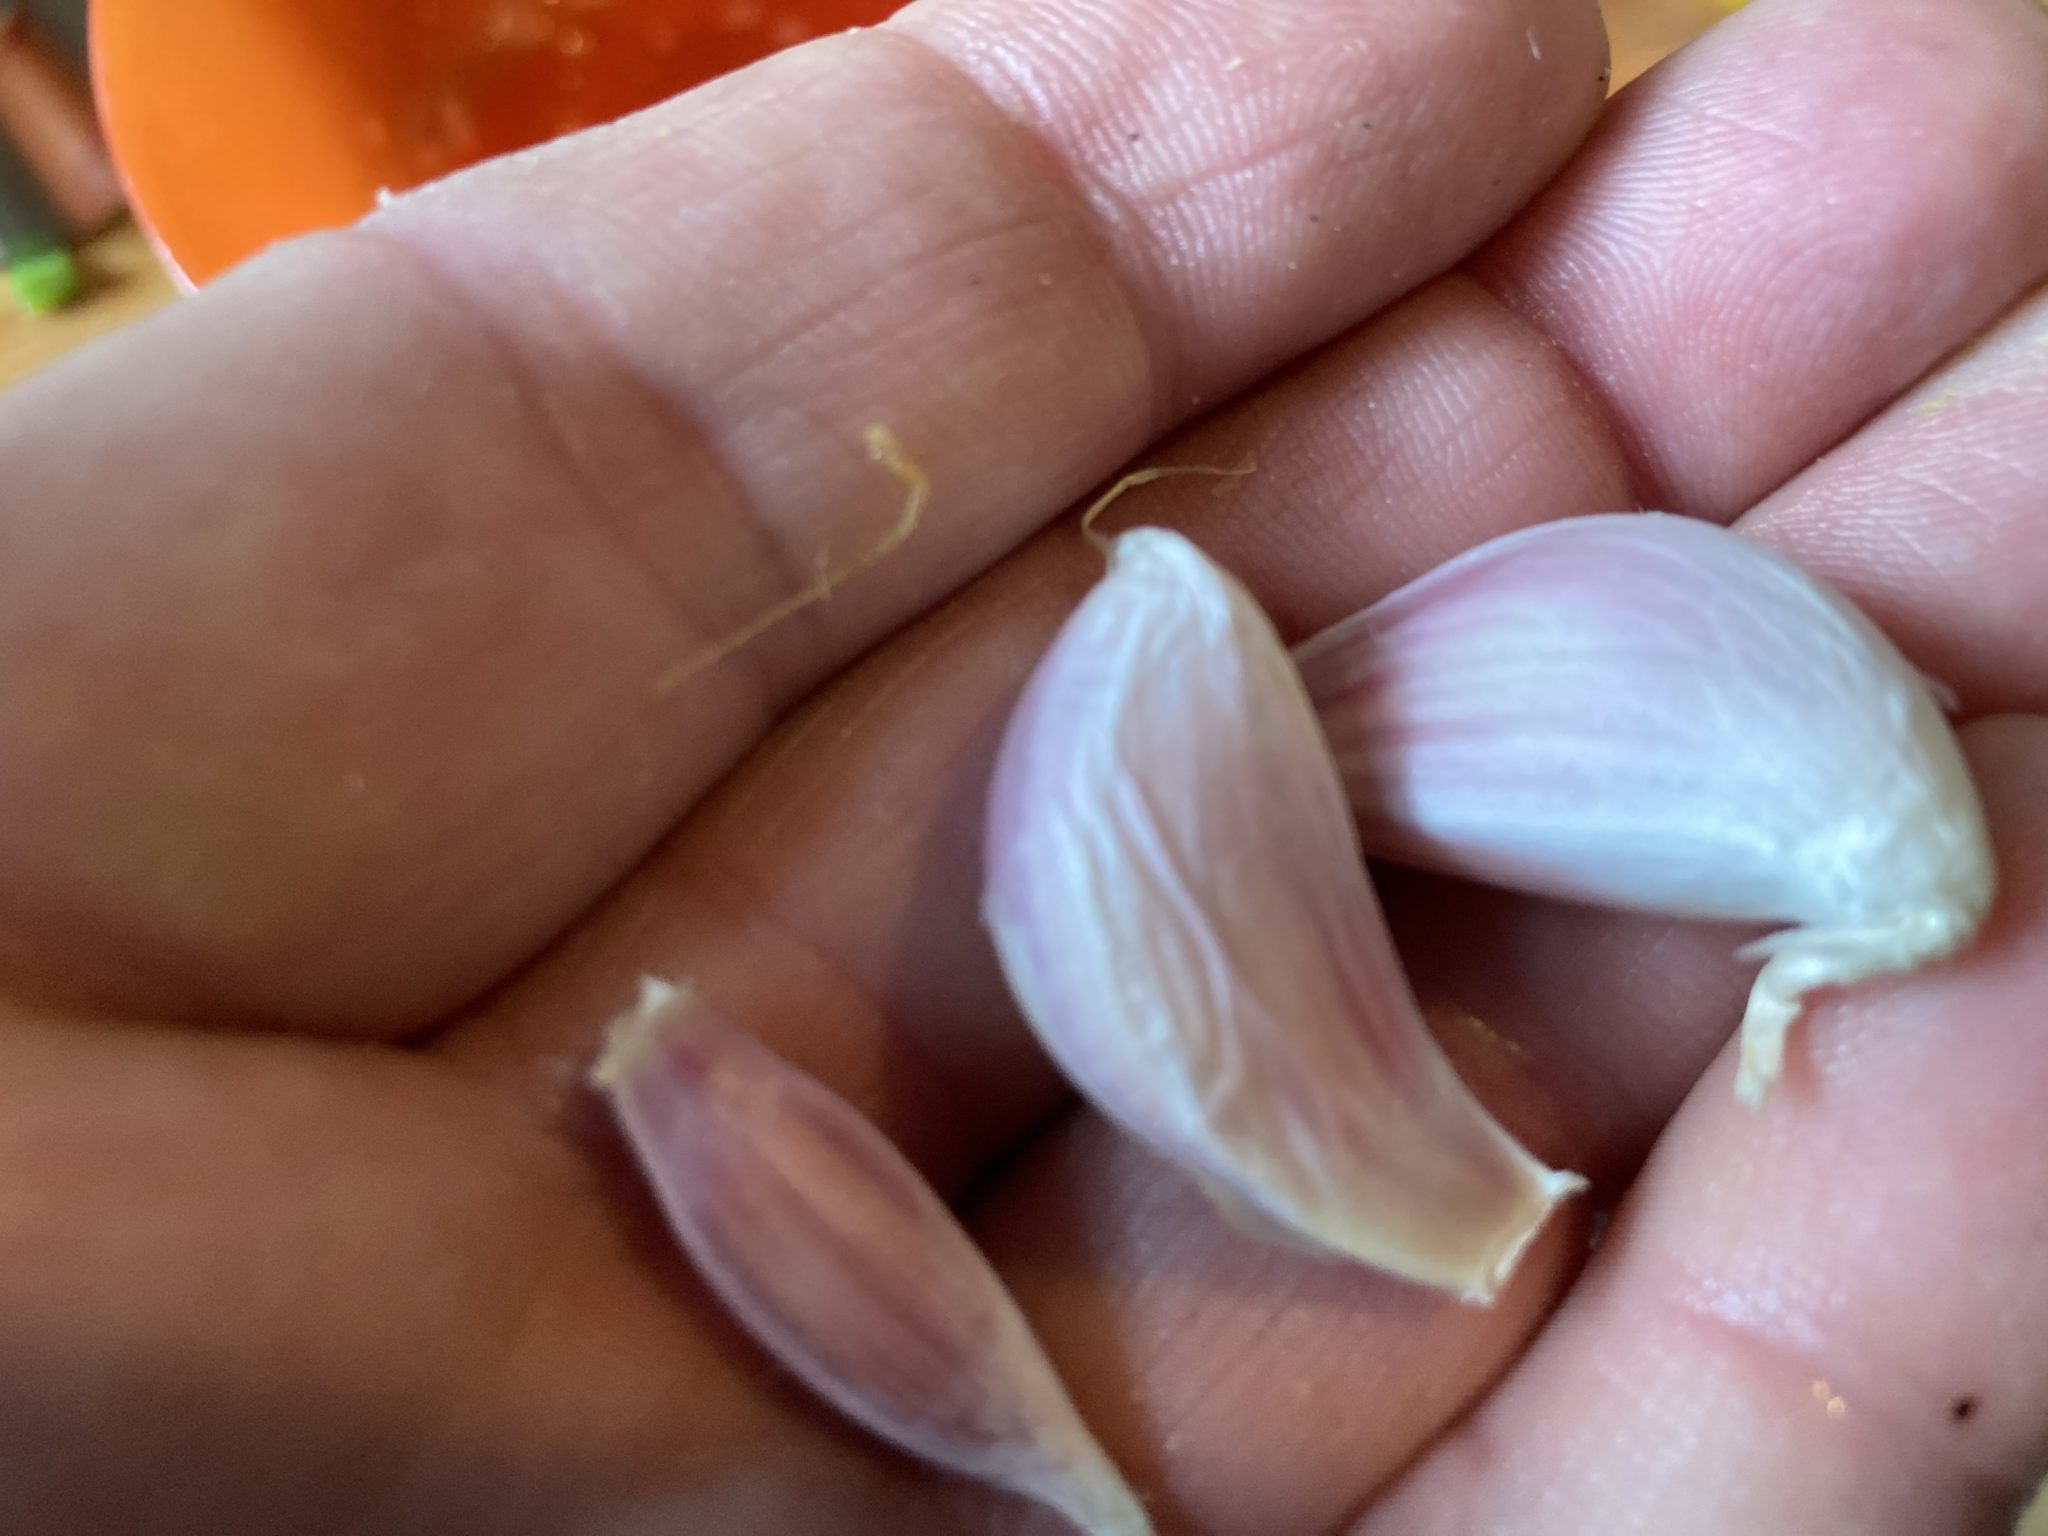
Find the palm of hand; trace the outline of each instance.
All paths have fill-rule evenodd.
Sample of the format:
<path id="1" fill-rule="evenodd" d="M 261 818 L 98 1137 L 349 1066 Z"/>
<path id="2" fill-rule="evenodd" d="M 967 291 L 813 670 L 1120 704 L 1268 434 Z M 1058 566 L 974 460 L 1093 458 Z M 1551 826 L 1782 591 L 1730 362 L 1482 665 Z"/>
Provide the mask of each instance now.
<path id="1" fill-rule="evenodd" d="M 0 956 L 13 996 L 0 1035 L 0 1525 L 33 1531 L 1008 1531 L 1016 1512 L 881 1453 L 815 1407 L 718 1318 L 668 1245 L 579 1078 L 603 1023 L 645 969 L 687 976 L 874 1117 L 970 1214 L 1100 1431 L 1173 1532 L 1993 1531 L 2028 1478 L 2048 1406 L 2035 1116 L 2048 1061 L 2030 1029 L 2048 958 L 2041 883 L 2048 660 L 2038 636 L 2048 383 L 2048 204 L 2048 24 L 2020 1 L 1769 0 L 1627 98 L 1573 154 L 1600 101 L 1598 23 L 1577 0 L 1420 12 L 1319 0 L 1254 20 L 1232 6 L 1032 7 L 943 0 L 889 32 L 822 45 L 589 141 L 447 187 L 355 234 L 281 256 L 154 327 L 155 373 L 123 372 L 118 348 L 21 393 L 1 415 L 0 695 L 21 704 L 0 756 Z M 1009 1009 L 975 917 L 980 796 L 1008 698 L 1095 566 L 1070 526 L 1032 532 L 1137 452 L 1154 461 L 1263 464 L 1227 498 L 1198 483 L 1147 492 L 1302 634 L 1491 533 L 1547 517 L 1645 502 L 1746 524 L 1852 592 L 1981 719 L 1966 730 L 2002 847 L 2002 908 L 1966 962 L 1822 1009 L 1779 1105 L 1749 1115 L 1713 1065 L 1746 983 L 1727 938 L 1404 879 L 1386 883 L 1397 930 L 1466 1074 L 1540 1156 L 1592 1172 L 1624 1212 L 1584 1272 L 1584 1227 L 1553 1230 L 1491 1313 L 1254 1246 L 1067 1099 Z M 863 580 L 663 699 L 649 680 L 887 524 L 893 491 L 859 457 L 871 418 L 912 444 L 939 487 L 927 527 Z M 512 237 L 575 190 L 594 211 L 579 241 L 537 252 Z M 1171 443 L 1154 436 L 1305 356 Z"/>

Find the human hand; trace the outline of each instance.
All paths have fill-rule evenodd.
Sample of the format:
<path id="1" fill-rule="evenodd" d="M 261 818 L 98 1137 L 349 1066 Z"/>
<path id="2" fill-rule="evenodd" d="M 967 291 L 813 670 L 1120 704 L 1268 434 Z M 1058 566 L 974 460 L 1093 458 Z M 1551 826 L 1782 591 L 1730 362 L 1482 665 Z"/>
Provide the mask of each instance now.
<path id="1" fill-rule="evenodd" d="M 812 1402 L 720 1318 L 669 1244 L 581 1076 L 641 972 L 686 977 L 872 1116 L 967 1213 L 1110 1450 L 1173 1533 L 1399 1536 L 1996 1532 L 2037 1470 L 2048 1411 L 2048 1048 L 2037 1037 L 2048 955 L 2048 574 L 2048 263 L 2048 20 L 2030 0 L 1762 0 L 1596 119 L 1603 41 L 1589 0 L 930 0 L 888 29 L 806 48 L 623 125 L 484 170 L 272 259 L 0 402 L 0 975 L 0 1527 L 27 1532 L 864 1533 L 1038 1531 L 1030 1515 L 882 1451 Z M 1071 1103 L 1011 1010 L 976 917 L 981 796 L 1010 698 L 1099 562 L 1059 514 L 1127 461 L 1234 464 L 1263 466 L 1225 498 L 1176 482 L 1122 513 L 1185 526 L 1301 636 L 1480 539 L 1541 519 L 1639 505 L 1735 520 L 1846 589 L 1961 698 L 2001 854 L 2001 907 L 1967 958 L 1818 1008 L 1765 1110 L 1735 1105 L 1722 1049 L 1748 982 L 1728 936 L 1390 876 L 1383 889 L 1425 1000 L 1487 1021 L 1446 1038 L 1469 1078 L 1532 1151 L 1626 1204 L 1587 1264 L 1585 1212 L 1555 1223 L 1491 1311 L 1247 1242 L 1182 1182 Z M 888 424 L 931 473 L 936 496 L 917 535 L 854 583 L 664 696 L 655 681 L 888 529 L 898 491 L 861 453 L 868 424 Z"/>

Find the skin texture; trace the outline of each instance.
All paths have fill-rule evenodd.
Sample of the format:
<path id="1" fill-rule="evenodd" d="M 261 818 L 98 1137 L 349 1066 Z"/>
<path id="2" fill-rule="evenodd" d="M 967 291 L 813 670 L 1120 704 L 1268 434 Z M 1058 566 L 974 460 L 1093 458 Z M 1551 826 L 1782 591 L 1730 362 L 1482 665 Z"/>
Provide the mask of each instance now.
<path id="1" fill-rule="evenodd" d="M 968 1213 L 1093 1422 L 1170 1532 L 1226 1536 L 2001 1532 L 2048 1451 L 2048 1164 L 2037 1122 L 2048 1079 L 2048 641 L 2048 16 L 2031 0 L 1759 0 L 1599 114 L 1604 44 L 1584 0 L 928 0 L 882 31 L 818 44 L 635 120 L 411 197 L 361 230 L 292 247 L 0 402 L 0 1526 L 67 1533 L 1039 1532 L 1030 1515 L 881 1452 L 785 1382 L 704 1300 L 579 1078 L 641 971 L 684 977 L 869 1113 Z M 2006 885 L 1984 942 L 1955 964 L 1823 1005 L 1764 1111 L 1737 1107 L 1722 1050 L 1748 984 L 1728 934 L 1572 911 L 1398 875 L 1383 883 L 1407 959 L 1473 1085 L 1540 1157 L 1590 1172 L 1617 1215 L 1587 1262 L 1585 1212 L 1555 1227 L 1490 1313 L 1252 1244 L 1068 1099 L 1008 1007 L 973 909 L 988 760 L 1016 686 L 1099 565 L 1060 513 L 1127 461 L 1238 464 L 1255 478 L 1159 485 L 1118 514 L 1174 522 L 1239 574 L 1297 638 L 1480 539 L 1545 517 L 1642 505 L 1743 523 L 1843 585 L 1963 698 Z M 872 421 L 888 423 L 934 478 L 926 526 L 870 576 L 665 698 L 655 678 L 889 527 L 898 491 L 861 454 Z"/>

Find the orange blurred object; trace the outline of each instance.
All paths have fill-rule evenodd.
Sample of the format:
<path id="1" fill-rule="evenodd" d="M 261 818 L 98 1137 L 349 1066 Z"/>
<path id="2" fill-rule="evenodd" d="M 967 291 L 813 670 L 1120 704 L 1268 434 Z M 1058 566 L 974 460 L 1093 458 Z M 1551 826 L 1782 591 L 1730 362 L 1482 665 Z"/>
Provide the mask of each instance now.
<path id="1" fill-rule="evenodd" d="M 189 285 L 201 284 L 280 238 L 352 222 L 374 206 L 379 190 L 400 191 L 490 157 L 620 117 L 813 36 L 885 20 L 905 0 L 176 0 L 94 0 L 91 25 L 95 81 L 106 133 L 136 215 L 176 274 Z"/>

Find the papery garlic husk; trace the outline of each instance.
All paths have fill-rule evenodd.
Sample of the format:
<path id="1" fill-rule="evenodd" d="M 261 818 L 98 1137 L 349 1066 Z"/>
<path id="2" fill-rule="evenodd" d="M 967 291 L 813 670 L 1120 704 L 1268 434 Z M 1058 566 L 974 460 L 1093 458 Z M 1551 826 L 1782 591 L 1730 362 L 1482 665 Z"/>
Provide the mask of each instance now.
<path id="1" fill-rule="evenodd" d="M 738 1322 L 781 1364 L 850 1419 L 916 1457 L 1050 1506 L 1088 1536 L 1147 1536 L 1152 1529 L 1143 1508 L 1082 1421 L 1007 1289 L 943 1202 L 878 1129 L 842 1100 L 725 1020 L 692 992 L 649 980 L 635 1009 L 617 1023 L 595 1074 L 683 1249 Z"/>
<path id="2" fill-rule="evenodd" d="M 1033 675 L 1002 746 L 987 831 L 985 916 L 1020 1008 L 1069 1079 L 1108 1117 L 1194 1178 L 1229 1212 L 1303 1245 L 1482 1301 L 1492 1298 L 1554 1205 L 1581 1183 L 1532 1159 L 1475 1101 L 1428 1032 L 1399 963 L 1363 864 L 1350 810 L 1312 709 L 1284 645 L 1250 595 L 1179 535 L 1143 528 L 1115 541 L 1109 574 L 1083 601 Z"/>
<path id="3" fill-rule="evenodd" d="M 1738 1093 L 1756 1103 L 1780 1075 L 1785 1034 L 1809 992 L 1933 962 L 1959 950 L 1978 930 L 1994 897 L 1995 870 L 1977 790 L 1932 689 L 1859 609 L 1792 563 L 1742 535 L 1697 520 L 1655 514 L 1609 514 L 1546 524 L 1483 544 L 1309 642 L 1297 653 L 1373 855 L 1530 892 L 1681 917 L 1797 924 L 1742 951 L 1765 960 L 1743 1018 Z"/>

